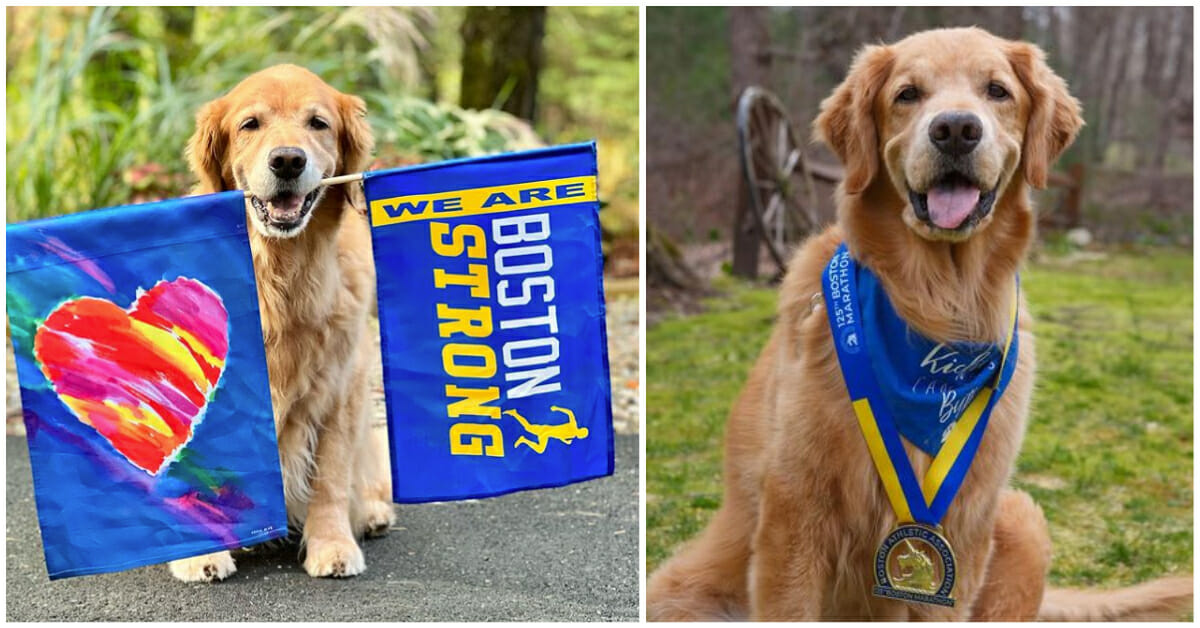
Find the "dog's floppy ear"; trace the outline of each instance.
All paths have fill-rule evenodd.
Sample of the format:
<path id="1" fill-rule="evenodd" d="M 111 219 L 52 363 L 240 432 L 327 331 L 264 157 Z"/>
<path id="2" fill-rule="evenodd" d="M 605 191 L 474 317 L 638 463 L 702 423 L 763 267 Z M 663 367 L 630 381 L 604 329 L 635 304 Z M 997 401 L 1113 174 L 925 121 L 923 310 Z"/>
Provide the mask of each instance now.
<path id="1" fill-rule="evenodd" d="M 339 141 L 339 159 L 338 174 L 347 174 L 361 172 L 369 165 L 374 147 L 373 135 L 369 124 L 366 119 L 366 105 L 360 97 L 344 94 L 339 94 L 339 107 L 342 120 L 342 131 Z"/>
<path id="2" fill-rule="evenodd" d="M 213 193 L 233 189 L 226 185 L 223 171 L 228 139 L 221 123 L 227 105 L 222 98 L 205 104 L 196 115 L 196 130 L 188 142 L 185 151 L 185 156 L 190 169 L 200 180 L 196 193 Z"/>
<path id="3" fill-rule="evenodd" d="M 828 145 L 845 165 L 846 171 L 843 190 L 848 194 L 859 194 L 868 186 L 879 170 L 879 141 L 873 113 L 874 102 L 893 65 L 894 56 L 890 47 L 873 45 L 864 47 L 855 57 L 845 80 L 821 103 L 820 112 L 813 125 L 816 138 Z"/>
<path id="4" fill-rule="evenodd" d="M 1031 108 L 1022 147 L 1022 159 L 1025 179 L 1030 184 L 1039 188 L 1045 187 L 1049 166 L 1074 140 L 1084 122 L 1081 116 L 1081 106 L 1078 100 L 1071 95 L 1064 80 L 1052 71 L 1046 62 L 1044 52 L 1036 46 L 1022 42 L 1012 42 L 1007 55 L 1016 74 L 1031 99 Z"/>

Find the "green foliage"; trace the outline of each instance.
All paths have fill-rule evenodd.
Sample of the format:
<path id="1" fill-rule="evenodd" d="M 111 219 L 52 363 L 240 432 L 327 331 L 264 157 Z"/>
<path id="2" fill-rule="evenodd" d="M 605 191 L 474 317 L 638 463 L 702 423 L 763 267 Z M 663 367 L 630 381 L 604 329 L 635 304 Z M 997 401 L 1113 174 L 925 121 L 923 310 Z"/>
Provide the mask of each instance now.
<path id="1" fill-rule="evenodd" d="M 546 67 L 541 77 L 540 101 L 543 112 L 539 117 L 538 130 L 555 141 L 579 141 L 594 135 L 636 137 L 638 132 L 639 105 L 637 91 L 639 75 L 638 54 L 638 7 L 581 7 L 574 9 L 550 7 L 545 44 Z"/>
<path id="2" fill-rule="evenodd" d="M 549 7 L 544 46 L 546 61 L 540 80 L 538 131 L 553 144 L 593 139 L 598 139 L 599 181 L 601 195 L 605 202 L 604 223 L 610 233 L 636 233 L 638 223 L 639 83 L 638 7 Z"/>
<path id="3" fill-rule="evenodd" d="M 264 7 L 209 8 L 106 8 L 84 9 L 20 9 L 9 23 L 10 69 L 7 82 L 7 219 L 16 220 L 128 202 L 133 191 L 122 184 L 122 172 L 136 164 L 161 163 L 173 171 L 183 170 L 182 149 L 193 128 L 194 113 L 199 105 L 221 94 L 247 75 L 273 63 L 298 62 L 321 74 L 335 86 L 378 85 L 404 71 L 404 50 L 413 50 L 419 41 L 414 22 L 405 22 L 406 12 L 388 13 L 365 7 L 321 14 L 305 8 L 280 11 Z M 373 37 L 388 37 L 388 46 L 370 47 Z M 19 33 L 45 33 L 26 42 Z M 375 57 L 379 63 L 363 63 Z"/>
<path id="4" fill-rule="evenodd" d="M 401 147 L 406 156 L 422 161 L 434 161 L 540 147 L 543 143 L 526 123 L 498 110 L 470 110 L 443 103 L 436 104 L 423 99 L 409 96 L 389 96 L 379 93 L 372 93 L 367 108 L 385 120 L 374 125 L 377 143 Z"/>
<path id="5" fill-rule="evenodd" d="M 1021 277 L 1035 319 L 1039 368 L 1031 419 L 1015 478 L 1015 485 L 1030 492 L 1046 512 L 1056 550 L 1050 579 L 1056 584 L 1078 586 L 1127 584 L 1170 572 L 1189 572 L 1192 561 L 1192 256 L 1177 249 L 1157 248 L 1110 254 L 1101 260 L 1080 261 L 1078 256 L 1050 257 L 1033 265 Z M 709 301 L 705 314 L 669 319 L 649 330 L 647 341 L 647 564 L 651 570 L 706 524 L 721 499 L 721 450 L 726 416 L 773 324 L 775 291 L 739 283 L 726 286 L 727 296 Z"/>
<path id="6" fill-rule="evenodd" d="M 224 93 L 249 74 L 279 62 L 306 66 L 337 88 L 365 98 L 382 165 L 471 156 L 543 145 L 528 123 L 496 111 L 472 111 L 423 99 L 437 94 L 457 65 L 455 41 L 461 9 L 404 7 L 241 7 L 9 8 L 8 33 L 6 203 L 9 222 L 152 198 L 186 193 L 187 174 L 182 152 L 200 105 Z M 608 10 L 626 18 L 632 10 L 632 77 L 616 109 L 589 105 L 577 113 L 581 98 L 561 103 L 561 122 L 547 127 L 560 142 L 603 134 L 588 127 L 608 128 L 596 122 L 611 114 L 621 116 L 612 144 L 624 143 L 624 150 L 600 152 L 633 156 L 633 167 L 601 165 L 601 179 L 614 181 L 630 170 L 633 174 L 632 203 L 636 215 L 637 96 L 636 9 Z M 545 70 L 556 86 L 584 96 L 603 72 L 563 73 L 550 63 Z M 588 40 L 607 37 L 610 26 L 628 36 L 628 21 L 610 24 L 602 9 L 578 17 Z M 570 9 L 554 9 L 547 46 L 571 44 L 553 31 L 571 22 Z M 150 185 L 144 181 L 147 172 L 168 183 Z M 629 63 L 613 70 L 628 81 Z M 593 54 L 598 48 L 575 48 L 575 54 Z M 600 88 L 607 99 L 615 88 L 607 83 Z"/>
<path id="7" fill-rule="evenodd" d="M 38 39 L 36 50 L 27 50 L 10 71 L 7 87 L 7 199 L 9 219 L 69 211 L 110 195 L 112 174 L 128 163 L 135 130 L 131 123 L 120 124 L 128 115 L 110 102 L 94 109 L 85 103 L 83 74 L 89 60 L 98 55 L 115 54 L 130 48 L 130 43 L 114 35 L 110 9 L 97 9 L 87 21 L 77 21 L 67 33 L 62 46 L 54 46 L 50 37 Z"/>

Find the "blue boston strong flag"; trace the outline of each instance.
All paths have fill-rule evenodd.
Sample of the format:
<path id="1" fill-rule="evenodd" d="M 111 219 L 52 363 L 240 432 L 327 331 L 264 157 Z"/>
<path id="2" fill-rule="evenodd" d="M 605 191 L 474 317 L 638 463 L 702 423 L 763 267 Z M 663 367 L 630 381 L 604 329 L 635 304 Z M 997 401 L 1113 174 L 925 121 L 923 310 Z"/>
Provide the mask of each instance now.
<path id="1" fill-rule="evenodd" d="M 250 545 L 287 535 L 287 522 L 255 283 L 242 192 L 225 193 L 82 213 L 7 226 L 7 310 L 17 366 L 41 534 L 49 577 L 56 578 L 114 571 Z"/>
<path id="2" fill-rule="evenodd" d="M 378 304 L 395 502 L 407 503 L 485 497 L 526 489 L 556 486 L 612 474 L 613 444 L 594 142 L 526 152 L 367 173 L 364 184 L 371 218 L 378 287 Z"/>

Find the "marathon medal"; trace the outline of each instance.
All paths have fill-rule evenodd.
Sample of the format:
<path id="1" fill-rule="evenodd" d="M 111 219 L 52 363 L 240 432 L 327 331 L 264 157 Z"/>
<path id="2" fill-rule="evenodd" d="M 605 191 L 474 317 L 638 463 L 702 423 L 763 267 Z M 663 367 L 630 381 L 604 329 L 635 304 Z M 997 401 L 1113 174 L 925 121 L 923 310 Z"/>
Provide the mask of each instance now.
<path id="1" fill-rule="evenodd" d="M 953 595 L 956 573 L 955 557 L 949 543 L 938 531 L 923 525 L 910 523 L 898 525 L 885 539 L 876 554 L 874 595 L 882 597 L 952 607 L 956 604 Z"/>
<path id="2" fill-rule="evenodd" d="M 993 376 L 977 392 L 948 432 L 922 482 L 917 480 L 902 441 L 871 364 L 872 356 L 859 304 L 858 273 L 875 281 L 868 268 L 858 265 L 843 242 L 832 257 L 823 276 L 823 291 L 833 340 L 843 376 L 860 427 L 886 493 L 899 523 L 883 540 L 875 556 L 873 594 L 880 597 L 948 607 L 955 606 L 953 592 L 957 574 L 954 552 L 939 525 L 964 479 L 985 430 L 991 411 L 1014 373 L 1018 349 L 1016 339 L 1017 293 L 1012 302 L 1010 331 Z"/>

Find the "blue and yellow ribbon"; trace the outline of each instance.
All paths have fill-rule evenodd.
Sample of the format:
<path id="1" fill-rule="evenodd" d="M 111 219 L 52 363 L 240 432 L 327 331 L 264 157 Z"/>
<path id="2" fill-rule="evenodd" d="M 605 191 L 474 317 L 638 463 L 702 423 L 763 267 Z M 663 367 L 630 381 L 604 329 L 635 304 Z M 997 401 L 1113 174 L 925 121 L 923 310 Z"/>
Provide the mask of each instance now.
<path id="1" fill-rule="evenodd" d="M 984 433 L 991 413 L 1015 371 L 1018 348 L 1017 336 L 1019 280 L 1010 310 L 1011 323 L 1000 364 L 992 384 L 982 387 L 962 415 L 933 460 L 922 482 L 918 481 L 887 405 L 881 401 L 883 397 L 870 365 L 871 356 L 862 327 L 861 311 L 857 303 L 857 264 L 850 256 L 846 245 L 842 244 L 831 260 L 823 277 L 823 286 L 827 312 L 839 361 L 857 419 L 893 510 L 901 523 L 915 522 L 937 527 L 962 484 Z"/>

